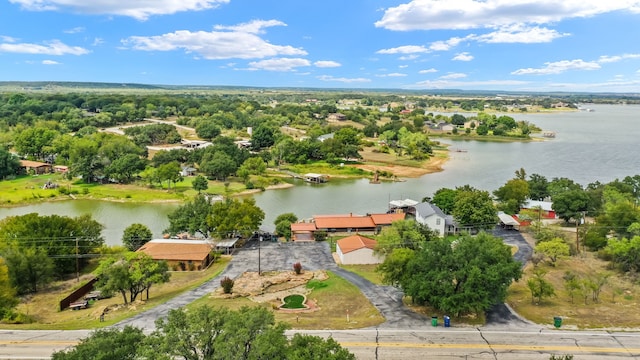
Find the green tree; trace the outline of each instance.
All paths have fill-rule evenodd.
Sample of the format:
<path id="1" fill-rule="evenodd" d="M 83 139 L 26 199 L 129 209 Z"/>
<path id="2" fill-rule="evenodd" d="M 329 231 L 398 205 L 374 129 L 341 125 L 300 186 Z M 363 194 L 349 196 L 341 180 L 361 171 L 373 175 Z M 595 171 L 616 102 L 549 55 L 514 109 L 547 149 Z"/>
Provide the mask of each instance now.
<path id="1" fill-rule="evenodd" d="M 0 319 L 4 317 L 5 314 L 13 309 L 19 302 L 19 300 L 16 296 L 16 290 L 12 283 L 11 279 L 10 279 L 8 266 L 6 264 L 4 259 L 0 257 Z"/>
<path id="2" fill-rule="evenodd" d="M 342 348 L 340 344 L 330 337 L 326 339 L 323 339 L 317 336 L 313 336 L 296 333 L 291 340 L 286 359 L 291 360 L 354 360 L 357 358 L 346 349 Z"/>
<path id="3" fill-rule="evenodd" d="M 529 187 L 529 193 L 530 191 L 529 197 L 534 200 L 542 200 L 550 195 L 548 190 L 548 186 L 549 182 L 544 176 L 537 174 L 531 174 L 528 181 Z"/>
<path id="4" fill-rule="evenodd" d="M 84 339 L 77 345 L 73 348 L 69 350 L 63 350 L 56 352 L 52 355 L 52 360 L 83 360 L 87 359 L 102 360 L 110 360 L 114 359 L 125 360 L 135 360 L 140 358 L 136 354 L 146 338 L 146 337 L 141 329 L 125 325 L 124 329 L 112 328 L 99 329 L 92 332 L 90 336 Z"/>
<path id="5" fill-rule="evenodd" d="M 270 125 L 266 124 L 262 124 L 253 130 L 251 141 L 251 147 L 255 150 L 259 150 L 270 147 L 275 143 L 277 129 L 275 129 Z"/>
<path id="6" fill-rule="evenodd" d="M 422 247 L 415 251 L 415 256 L 406 256 L 409 262 L 403 267 L 399 264 L 405 271 L 399 277 L 393 278 L 383 270 L 383 278 L 396 281 L 413 302 L 420 305 L 428 304 L 438 310 L 456 316 L 467 313 L 479 314 L 487 310 L 493 305 L 504 301 L 509 286 L 513 280 L 518 280 L 521 275 L 521 264 L 513 259 L 510 248 L 499 239 L 486 233 L 481 233 L 476 236 L 465 235 L 452 242 L 446 239 L 436 239 L 424 243 Z"/>
<path id="7" fill-rule="evenodd" d="M 377 246 L 375 251 L 381 254 L 388 254 L 395 249 L 400 248 L 406 248 L 416 250 L 422 247 L 425 242 L 438 238 L 438 233 L 412 219 L 394 221 L 389 227 L 385 227 L 377 237 Z"/>
<path id="8" fill-rule="evenodd" d="M 17 175 L 20 170 L 20 162 L 17 157 L 6 150 L 0 146 L 0 180 L 3 180 L 9 176 Z"/>
<path id="9" fill-rule="evenodd" d="M 454 207 L 452 214 L 459 224 L 463 226 L 478 229 L 490 229 L 494 227 L 497 222 L 497 216 L 495 207 L 491 198 L 488 192 L 479 190 L 469 187 L 457 188 L 457 190 Z"/>
<path id="10" fill-rule="evenodd" d="M 406 282 L 406 278 L 410 276 L 407 271 L 408 271 L 407 267 L 415 257 L 417 253 L 413 250 L 408 248 L 394 248 L 385 256 L 384 261 L 375 269 L 381 274 L 383 282 L 395 286 L 399 286 Z"/>
<path id="11" fill-rule="evenodd" d="M 96 176 L 101 170 L 103 168 L 103 164 L 98 156 L 98 143 L 90 138 L 80 138 L 75 140 L 69 150 L 69 161 L 71 165 L 69 170 L 72 175 L 81 176 L 85 182 L 90 183 L 94 181 Z"/>
<path id="12" fill-rule="evenodd" d="M 640 272 L 640 236 L 635 236 L 630 239 L 625 238 L 619 239 L 613 238 L 608 240 L 607 246 L 603 249 L 604 253 L 611 257 L 612 263 L 622 271 L 627 272 L 633 272 L 635 273 Z"/>
<path id="13" fill-rule="evenodd" d="M 297 216 L 292 213 L 284 213 L 279 215 L 278 215 L 274 221 L 274 224 L 276 228 L 276 234 L 280 236 L 284 237 L 288 240 L 291 239 L 291 224 L 297 222 L 298 220 Z"/>
<path id="14" fill-rule="evenodd" d="M 168 215 L 169 223 L 169 227 L 165 231 L 171 235 L 175 235 L 182 232 L 187 232 L 192 235 L 198 233 L 200 233 L 203 237 L 208 238 L 213 228 L 208 225 L 208 217 L 212 210 L 212 205 L 203 194 L 198 194 L 191 200 L 180 206 Z"/>
<path id="15" fill-rule="evenodd" d="M 149 288 L 154 284 L 167 282 L 169 279 L 168 266 L 166 262 L 153 260 L 150 256 L 140 252 L 136 252 L 114 257 L 101 261 L 96 271 L 98 279 L 97 288 L 107 293 L 119 292 L 122 296 L 125 304 L 135 301 L 138 296 L 145 291 L 147 291 L 147 300 L 149 297 Z M 127 290 L 129 293 L 129 299 L 126 298 Z"/>
<path id="16" fill-rule="evenodd" d="M 19 250 L 32 247 L 44 250 L 47 256 L 52 259 L 55 266 L 55 276 L 59 277 L 76 271 L 76 262 L 83 266 L 87 263 L 87 258 L 82 255 L 91 254 L 105 242 L 101 234 L 103 226 L 88 215 L 84 215 L 73 218 L 56 215 L 41 216 L 36 213 L 23 215 L 8 217 L 0 220 L 0 239 L 4 239 L 7 243 Z M 77 261 L 76 254 L 81 256 Z"/>
<path id="17" fill-rule="evenodd" d="M 194 190 L 198 191 L 198 193 L 202 193 L 200 192 L 205 191 L 208 189 L 208 181 L 204 176 L 200 175 L 197 175 L 192 182 L 192 186 Z"/>
<path id="18" fill-rule="evenodd" d="M 208 224 L 210 228 L 214 229 L 218 236 L 226 236 L 227 234 L 240 233 L 246 238 L 259 228 L 265 216 L 264 211 L 255 204 L 255 199 L 251 198 L 246 198 L 241 200 L 235 199 L 228 199 L 224 201 L 214 203 L 208 220 Z"/>
<path id="19" fill-rule="evenodd" d="M 561 238 L 557 237 L 551 240 L 540 242 L 536 245 L 535 250 L 537 252 L 543 254 L 548 258 L 551 265 L 556 267 L 556 263 L 559 259 L 570 256 L 570 250 L 569 245 Z"/>
<path id="20" fill-rule="evenodd" d="M 146 243 L 152 239 L 152 233 L 150 229 L 146 226 L 138 223 L 134 223 L 129 226 L 124 230 L 122 240 L 123 245 L 130 251 L 136 251 Z"/>
<path id="21" fill-rule="evenodd" d="M 555 295 L 555 290 L 550 282 L 549 282 L 543 278 L 547 274 L 544 270 L 537 268 L 534 272 L 533 277 L 527 280 L 527 285 L 531 293 L 532 297 L 532 303 L 540 304 L 543 298 L 548 297 Z"/>
<path id="22" fill-rule="evenodd" d="M 204 120 L 199 122 L 195 129 L 197 135 L 201 138 L 209 140 L 213 139 L 221 134 L 221 130 L 219 126 L 213 121 Z"/>
<path id="23" fill-rule="evenodd" d="M 513 204 L 508 208 L 503 208 L 504 211 L 514 214 L 518 212 L 529 196 L 529 185 L 526 180 L 517 178 L 510 180 L 503 186 L 493 192 L 493 193 L 500 202 L 507 204 Z"/>
<path id="24" fill-rule="evenodd" d="M 556 212 L 557 216 L 567 222 L 572 219 L 576 221 L 582 218 L 584 212 L 588 211 L 588 208 L 590 200 L 588 195 L 583 189 L 572 189 L 559 193 L 553 197 L 552 209 Z"/>
<path id="25" fill-rule="evenodd" d="M 39 159 L 42 159 L 45 154 L 45 149 L 50 146 L 52 142 L 59 134 L 57 131 L 42 127 L 29 127 L 18 133 L 14 140 L 14 146 L 17 152 L 21 154 Z"/>
<path id="26" fill-rule="evenodd" d="M 203 159 L 200 165 L 200 170 L 205 173 L 208 177 L 223 181 L 237 170 L 238 166 L 234 161 L 232 157 L 221 151 L 216 151 L 212 156 L 208 156 Z"/>
<path id="27" fill-rule="evenodd" d="M 135 154 L 126 154 L 113 160 L 104 170 L 106 176 L 110 179 L 114 179 L 121 183 L 130 183 L 133 179 L 135 175 L 145 169 L 146 165 L 146 161 Z"/>
<path id="28" fill-rule="evenodd" d="M 44 286 L 50 283 L 54 277 L 55 269 L 53 261 L 49 258 L 45 249 L 32 247 L 22 247 L 12 246 L 1 253 L 8 267 L 8 274 L 12 284 L 17 290 L 19 294 L 35 293 Z"/>
<path id="29" fill-rule="evenodd" d="M 456 195 L 457 195 L 457 191 L 453 189 L 445 188 L 441 188 L 436 191 L 433 196 L 432 203 L 437 206 L 446 214 L 451 214 L 454 208 Z"/>
<path id="30" fill-rule="evenodd" d="M 184 180 L 180 172 L 181 169 L 179 164 L 176 162 L 171 162 L 169 163 L 160 165 L 157 169 L 157 174 L 158 178 L 161 182 L 163 181 L 167 181 L 169 190 L 171 188 L 171 184 Z"/>

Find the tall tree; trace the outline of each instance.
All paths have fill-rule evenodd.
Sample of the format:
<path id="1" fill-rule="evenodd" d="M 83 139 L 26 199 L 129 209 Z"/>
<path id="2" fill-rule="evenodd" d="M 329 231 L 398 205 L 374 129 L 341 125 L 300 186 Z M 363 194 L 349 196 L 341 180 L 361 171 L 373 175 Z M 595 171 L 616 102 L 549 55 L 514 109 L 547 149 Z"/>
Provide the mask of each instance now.
<path id="1" fill-rule="evenodd" d="M 166 262 L 153 260 L 150 256 L 140 252 L 135 252 L 103 260 L 96 271 L 98 279 L 97 287 L 106 293 L 119 292 L 123 297 L 124 303 L 127 304 L 136 300 L 138 296 L 146 290 L 148 299 L 148 290 L 154 283 L 163 283 L 169 280 L 168 266 Z M 129 292 L 129 298 L 127 299 L 127 292 Z"/>
<path id="2" fill-rule="evenodd" d="M 255 204 L 255 199 L 251 198 L 246 198 L 241 200 L 235 199 L 229 199 L 219 202 L 213 203 L 211 214 L 208 220 L 208 225 L 213 228 L 218 236 L 222 237 L 232 233 L 240 233 L 245 236 L 249 236 L 254 231 L 258 230 L 265 216 L 264 211 Z"/>
<path id="3" fill-rule="evenodd" d="M 445 214 L 451 214 L 454 208 L 455 204 L 455 198 L 457 194 L 457 190 L 446 188 L 442 188 L 437 190 L 434 194 L 432 201 L 435 205 L 439 207 Z"/>
<path id="4" fill-rule="evenodd" d="M 421 248 L 425 242 L 430 241 L 438 237 L 437 231 L 430 230 L 427 226 L 419 223 L 412 219 L 394 221 L 389 227 L 385 227 L 377 237 L 377 246 L 375 251 L 382 254 L 388 254 L 395 249 L 400 248 L 406 248 L 414 250 Z"/>
<path id="5" fill-rule="evenodd" d="M 168 215 L 169 221 L 169 227 L 164 231 L 172 235 L 175 235 L 181 232 L 187 232 L 192 235 L 199 232 L 203 237 L 208 238 L 213 228 L 208 223 L 208 218 L 212 210 L 212 205 L 203 194 L 198 194 L 191 200 L 180 206 Z"/>
<path id="6" fill-rule="evenodd" d="M 194 190 L 198 191 L 198 193 L 200 193 L 208 189 L 208 181 L 204 176 L 200 175 L 197 175 L 192 182 L 192 186 Z"/>
<path id="7" fill-rule="evenodd" d="M 409 257 L 406 275 L 398 280 L 405 293 L 417 304 L 428 304 L 439 310 L 456 316 L 467 313 L 482 313 L 495 304 L 504 301 L 509 286 L 513 280 L 518 280 L 521 275 L 521 264 L 513 259 L 510 248 L 503 244 L 501 240 L 486 233 L 481 233 L 475 237 L 466 235 L 452 242 L 445 239 L 438 239 L 424 243 L 423 247 L 416 251 L 415 257 Z"/>
<path id="8" fill-rule="evenodd" d="M 452 214 L 459 224 L 464 227 L 468 227 L 476 229 L 489 229 L 494 227 L 497 222 L 497 216 L 495 207 L 491 198 L 488 192 L 479 190 L 469 187 L 457 188 L 457 192 L 454 207 Z"/>
<path id="9" fill-rule="evenodd" d="M 537 174 L 531 174 L 528 181 L 530 194 L 529 197 L 534 200 L 542 200 L 550 195 L 548 190 L 548 186 L 549 182 L 544 176 Z"/>
<path id="10" fill-rule="evenodd" d="M 519 178 L 515 178 L 507 181 L 506 184 L 493 192 L 496 197 L 502 204 L 502 209 L 507 212 L 513 214 L 517 213 L 525 202 L 528 197 L 529 199 L 529 185 L 527 181 Z"/>
<path id="11" fill-rule="evenodd" d="M 20 247 L 13 245 L 1 253 L 5 260 L 8 267 L 8 274 L 12 284 L 17 290 L 19 294 L 35 293 L 44 286 L 50 283 L 54 277 L 54 263 L 43 248 L 27 247 Z"/>
<path id="12" fill-rule="evenodd" d="M 128 250 L 133 251 L 137 250 L 143 245 L 152 239 L 152 233 L 150 229 L 146 226 L 142 224 L 138 223 L 134 223 L 129 226 L 125 229 L 123 233 L 122 242 Z"/>
<path id="13" fill-rule="evenodd" d="M 137 354 L 138 350 L 143 343 L 146 337 L 141 329 L 125 325 L 124 329 L 114 328 L 99 329 L 92 332 L 90 336 L 84 339 L 72 349 L 67 349 L 56 352 L 52 355 L 52 360 L 83 360 L 87 359 L 102 360 L 110 360 L 114 359 L 125 360 L 135 360 L 139 359 Z"/>
<path id="14" fill-rule="evenodd" d="M 11 281 L 9 274 L 9 270 L 6 264 L 4 259 L 0 257 L 0 318 L 3 318 L 5 314 L 14 308 L 19 302 L 19 300 L 16 296 L 16 290 Z"/>
<path id="15" fill-rule="evenodd" d="M 160 181 L 167 181 L 169 190 L 171 187 L 171 183 L 175 184 L 177 182 L 182 181 L 183 178 L 180 172 L 180 166 L 176 161 L 160 165 L 157 169 L 157 176 Z"/>
<path id="16" fill-rule="evenodd" d="M 12 154 L 2 147 L 0 147 L 0 180 L 4 180 L 6 177 L 19 174 L 20 169 L 20 161 L 16 156 Z"/>

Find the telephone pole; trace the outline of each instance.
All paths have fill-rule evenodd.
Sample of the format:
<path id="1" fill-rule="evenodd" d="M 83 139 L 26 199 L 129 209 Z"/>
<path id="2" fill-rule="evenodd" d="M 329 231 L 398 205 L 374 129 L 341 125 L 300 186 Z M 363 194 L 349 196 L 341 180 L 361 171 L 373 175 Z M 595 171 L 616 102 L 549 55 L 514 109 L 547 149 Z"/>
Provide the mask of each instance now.
<path id="1" fill-rule="evenodd" d="M 76 259 L 76 272 L 77 282 L 79 282 L 79 250 L 78 243 L 78 239 L 76 236 L 75 241 Z"/>

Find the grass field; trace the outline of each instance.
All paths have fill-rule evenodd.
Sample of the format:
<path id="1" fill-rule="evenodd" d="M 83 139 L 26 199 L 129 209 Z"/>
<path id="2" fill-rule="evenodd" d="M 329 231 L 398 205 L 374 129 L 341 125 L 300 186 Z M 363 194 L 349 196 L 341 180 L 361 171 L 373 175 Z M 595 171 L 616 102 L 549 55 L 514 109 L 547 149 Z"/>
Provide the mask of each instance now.
<path id="1" fill-rule="evenodd" d="M 544 278 L 553 285 L 556 295 L 545 299 L 539 304 L 532 303 L 531 294 L 526 283 L 528 278 L 532 277 L 533 265 L 527 264 L 523 278 L 510 287 L 507 302 L 514 310 L 524 317 L 536 323 L 553 325 L 553 317 L 558 316 L 563 317 L 563 327 L 578 328 L 640 328 L 640 312 L 638 312 L 638 299 L 640 299 L 640 286 L 636 283 L 618 273 L 608 269 L 608 262 L 596 258 L 595 254 L 589 252 L 564 260 L 559 260 L 556 267 L 545 264 L 537 265 L 549 273 Z M 564 287 L 565 282 L 563 277 L 567 271 L 571 271 L 580 277 L 585 278 L 593 277 L 597 273 L 610 275 L 596 303 L 592 300 L 591 291 L 585 293 L 587 301 L 579 294 L 575 295 L 573 301 Z"/>
<path id="2" fill-rule="evenodd" d="M 380 273 L 377 272 L 376 269 L 378 265 L 372 265 L 340 265 L 340 267 L 352 272 L 366 279 L 375 284 L 380 285 L 382 284 L 382 279 Z"/>
<path id="3" fill-rule="evenodd" d="M 122 320 L 163 303 L 185 291 L 196 287 L 219 274 L 226 266 L 230 260 L 224 256 L 204 271 L 194 272 L 172 272 L 170 282 L 151 287 L 149 300 L 137 301 L 133 304 L 128 306 L 120 306 L 117 310 L 109 311 L 105 317 L 105 322 L 100 322 L 99 318 L 105 308 L 119 304 L 123 304 L 123 298 L 119 293 L 111 298 L 98 300 L 87 309 L 76 311 L 68 309 L 59 312 L 59 301 L 69 294 L 78 284 L 75 279 L 52 284 L 47 290 L 27 297 L 18 306 L 18 311 L 34 318 L 36 322 L 29 324 L 0 324 L 1 329 L 55 329 L 68 330 L 97 328 L 112 325 Z M 82 284 L 89 279 L 92 275 L 84 275 L 81 279 Z"/>

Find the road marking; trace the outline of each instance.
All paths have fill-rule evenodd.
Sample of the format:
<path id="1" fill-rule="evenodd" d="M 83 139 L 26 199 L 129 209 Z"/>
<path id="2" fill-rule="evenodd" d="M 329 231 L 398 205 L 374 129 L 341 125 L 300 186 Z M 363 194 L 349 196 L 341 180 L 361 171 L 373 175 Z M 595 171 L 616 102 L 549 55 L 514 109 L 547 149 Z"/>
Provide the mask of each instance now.
<path id="1" fill-rule="evenodd" d="M 366 342 L 338 342 L 344 347 L 380 347 L 403 348 L 445 349 L 483 349 L 529 351 L 552 351 L 575 352 L 598 353 L 640 353 L 640 348 L 616 348 L 610 347 L 566 346 L 554 345 L 550 346 L 546 345 L 521 345 L 499 344 L 432 344 L 380 342 L 382 343 Z"/>

